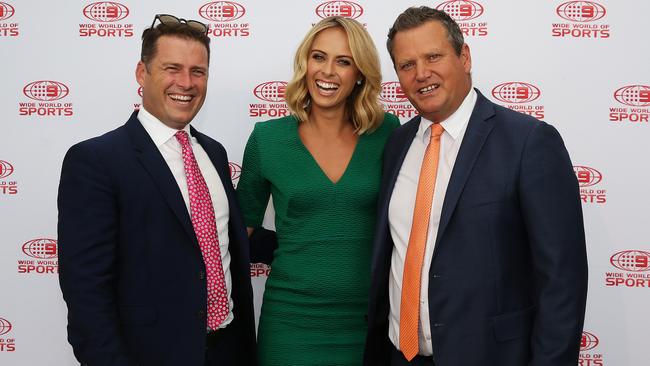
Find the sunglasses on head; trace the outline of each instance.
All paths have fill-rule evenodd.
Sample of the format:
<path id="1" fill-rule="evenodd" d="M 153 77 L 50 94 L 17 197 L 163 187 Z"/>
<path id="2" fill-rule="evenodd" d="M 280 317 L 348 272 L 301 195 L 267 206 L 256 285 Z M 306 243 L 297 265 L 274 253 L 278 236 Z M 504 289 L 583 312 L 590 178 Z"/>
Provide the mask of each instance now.
<path id="1" fill-rule="evenodd" d="M 181 23 L 201 32 L 201 33 L 206 34 L 208 33 L 208 26 L 205 24 L 196 20 L 188 20 L 181 18 L 168 14 L 157 14 L 152 22 L 151 29 L 153 29 L 157 20 L 162 24 L 168 25 Z"/>

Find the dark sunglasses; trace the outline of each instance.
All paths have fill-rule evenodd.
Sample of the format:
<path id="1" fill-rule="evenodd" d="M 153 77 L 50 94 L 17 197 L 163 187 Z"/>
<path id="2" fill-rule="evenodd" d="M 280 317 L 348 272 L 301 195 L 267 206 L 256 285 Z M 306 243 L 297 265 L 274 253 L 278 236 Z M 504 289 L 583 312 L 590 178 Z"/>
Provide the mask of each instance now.
<path id="1" fill-rule="evenodd" d="M 181 23 L 185 24 L 190 27 L 201 32 L 202 33 L 207 35 L 208 31 L 208 26 L 205 24 L 196 20 L 188 20 L 181 18 L 168 14 L 157 14 L 152 22 L 151 29 L 153 29 L 155 25 L 157 20 L 162 24 L 168 25 Z"/>

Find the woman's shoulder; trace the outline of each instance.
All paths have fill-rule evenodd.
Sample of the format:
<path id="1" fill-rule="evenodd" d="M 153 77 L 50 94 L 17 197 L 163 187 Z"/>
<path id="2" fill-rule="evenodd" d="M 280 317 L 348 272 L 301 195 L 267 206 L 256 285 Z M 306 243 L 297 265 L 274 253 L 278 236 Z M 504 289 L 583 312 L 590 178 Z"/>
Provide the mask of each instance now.
<path id="1" fill-rule="evenodd" d="M 293 115 L 283 117 L 264 121 L 256 123 L 254 127 L 253 134 L 257 137 L 273 137 L 279 135 L 283 135 L 295 128 L 297 121 Z"/>
<path id="2" fill-rule="evenodd" d="M 400 126 L 400 121 L 398 117 L 391 113 L 385 112 L 384 113 L 384 117 L 383 124 L 385 125 L 392 130 Z"/>
<path id="3" fill-rule="evenodd" d="M 398 127 L 400 126 L 400 120 L 394 115 L 390 113 L 385 112 L 383 120 L 381 124 L 375 132 L 379 134 L 384 134 L 388 135 L 389 134 Z"/>

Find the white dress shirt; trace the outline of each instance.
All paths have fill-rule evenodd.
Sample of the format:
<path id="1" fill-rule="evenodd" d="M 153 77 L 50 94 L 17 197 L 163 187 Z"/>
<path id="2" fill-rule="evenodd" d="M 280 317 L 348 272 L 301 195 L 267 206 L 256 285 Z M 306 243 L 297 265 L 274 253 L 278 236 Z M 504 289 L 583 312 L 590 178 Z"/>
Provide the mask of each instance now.
<path id="1" fill-rule="evenodd" d="M 389 299 L 390 303 L 389 326 L 389 336 L 394 345 L 399 349 L 399 326 L 403 272 L 413 217 L 418 182 L 423 158 L 430 139 L 430 128 L 432 121 L 422 118 L 417 132 L 411 144 L 400 170 L 391 196 L 388 213 L 390 232 L 394 245 L 391 260 L 391 269 L 389 281 Z M 461 105 L 452 115 L 440 123 L 444 130 L 441 136 L 438 168 L 429 222 L 421 277 L 419 343 L 419 355 L 432 356 L 432 350 L 428 294 L 429 272 L 443 204 L 447 188 L 454 164 L 465 133 L 466 128 L 477 98 L 476 91 L 472 87 Z"/>
<path id="2" fill-rule="evenodd" d="M 189 124 L 182 129 L 187 132 L 194 155 L 209 190 L 214 209 L 219 242 L 219 246 L 229 302 L 229 315 L 222 323 L 219 328 L 225 328 L 233 319 L 233 303 L 231 294 L 232 282 L 230 270 L 230 255 L 228 250 L 229 238 L 228 228 L 229 218 L 229 206 L 224 187 L 216 170 L 204 149 L 190 133 L 190 128 Z M 191 216 L 189 197 L 181 146 L 175 137 L 178 130 L 168 127 L 148 112 L 141 106 L 138 115 L 138 119 L 147 132 L 162 155 L 174 177 L 179 187 L 187 209 Z"/>

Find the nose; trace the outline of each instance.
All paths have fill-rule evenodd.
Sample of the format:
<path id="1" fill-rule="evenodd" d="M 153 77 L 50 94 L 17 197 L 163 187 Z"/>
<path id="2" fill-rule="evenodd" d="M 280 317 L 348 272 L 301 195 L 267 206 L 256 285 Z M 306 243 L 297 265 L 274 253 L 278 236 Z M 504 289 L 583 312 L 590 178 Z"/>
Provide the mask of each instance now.
<path id="1" fill-rule="evenodd" d="M 191 88 L 192 84 L 192 78 L 191 71 L 189 70 L 185 70 L 178 72 L 176 76 L 176 84 L 180 87 L 184 89 L 188 89 Z"/>
<path id="2" fill-rule="evenodd" d="M 334 74 L 335 65 L 333 60 L 332 60 L 325 62 L 322 69 L 323 73 L 329 76 Z"/>
<path id="3" fill-rule="evenodd" d="M 424 81 L 430 77 L 431 73 L 428 69 L 424 63 L 419 62 L 417 63 L 416 64 L 416 79 L 419 81 Z"/>

